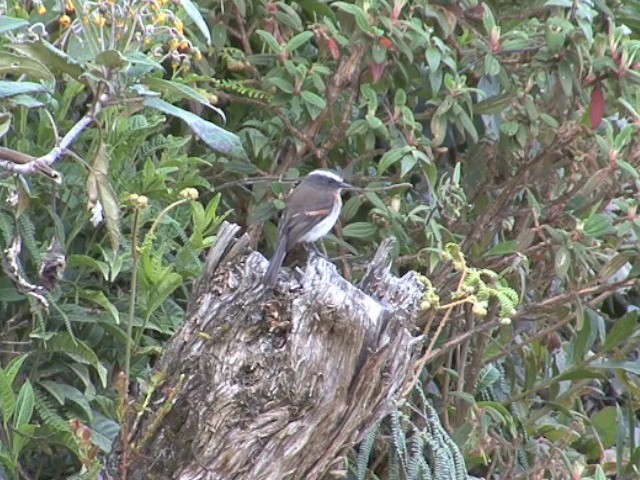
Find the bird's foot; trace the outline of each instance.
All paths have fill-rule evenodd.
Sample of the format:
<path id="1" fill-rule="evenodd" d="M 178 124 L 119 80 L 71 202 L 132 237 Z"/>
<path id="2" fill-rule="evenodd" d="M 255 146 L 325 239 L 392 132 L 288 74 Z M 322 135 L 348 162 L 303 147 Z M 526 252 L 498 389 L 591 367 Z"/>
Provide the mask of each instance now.
<path id="1" fill-rule="evenodd" d="M 328 259 L 327 255 L 324 253 L 319 249 L 318 249 L 316 245 L 312 243 L 305 243 L 304 246 L 305 250 L 309 253 L 315 256 L 318 256 L 325 259 Z"/>

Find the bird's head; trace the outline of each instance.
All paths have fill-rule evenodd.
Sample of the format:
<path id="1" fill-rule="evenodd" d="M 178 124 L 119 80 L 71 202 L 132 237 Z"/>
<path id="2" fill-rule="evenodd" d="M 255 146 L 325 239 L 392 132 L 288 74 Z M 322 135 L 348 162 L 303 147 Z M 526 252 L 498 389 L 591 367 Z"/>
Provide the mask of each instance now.
<path id="1" fill-rule="evenodd" d="M 311 186 L 322 189 L 333 190 L 339 192 L 343 189 L 351 189 L 353 186 L 343 181 L 342 177 L 335 173 L 328 170 L 319 169 L 311 172 L 306 176 L 302 182 L 302 184 Z"/>

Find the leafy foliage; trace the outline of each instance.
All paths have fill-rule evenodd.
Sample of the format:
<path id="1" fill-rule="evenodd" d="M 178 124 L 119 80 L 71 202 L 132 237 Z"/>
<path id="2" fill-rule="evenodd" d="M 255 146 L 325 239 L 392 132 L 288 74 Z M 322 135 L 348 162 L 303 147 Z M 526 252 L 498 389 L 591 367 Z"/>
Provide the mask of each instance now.
<path id="1" fill-rule="evenodd" d="M 276 213 L 283 208 L 289 182 L 315 168 L 334 168 L 367 190 L 347 195 L 340 224 L 327 249 L 355 280 L 380 241 L 391 234 L 399 240 L 394 269 L 420 271 L 429 287 L 418 324 L 425 341 L 417 372 L 396 412 L 364 440 L 347 473 L 354 478 L 447 478 L 468 473 L 494 478 L 623 478 L 636 475 L 640 465 L 635 404 L 639 394 L 637 304 L 639 120 L 639 2 L 414 2 L 377 0 L 370 2 L 163 1 L 9 0 L 0 20 L 0 138 L 0 169 L 13 174 L 1 177 L 0 240 L 4 258 L 0 289 L 2 367 L 0 371 L 0 465 L 2 478 L 18 478 L 20 469 L 33 478 L 95 477 L 127 412 L 121 371 L 145 390 L 154 361 L 183 320 L 191 281 L 201 273 L 203 256 L 225 215 L 246 226 L 266 252 L 274 248 Z"/>

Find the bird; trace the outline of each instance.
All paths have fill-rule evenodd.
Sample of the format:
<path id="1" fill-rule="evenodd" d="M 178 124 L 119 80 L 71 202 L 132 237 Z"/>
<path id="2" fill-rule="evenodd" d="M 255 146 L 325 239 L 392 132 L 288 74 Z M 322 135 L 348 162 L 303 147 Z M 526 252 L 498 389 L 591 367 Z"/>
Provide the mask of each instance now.
<path id="1" fill-rule="evenodd" d="M 284 211 L 279 223 L 277 247 L 264 277 L 264 284 L 268 287 L 274 287 L 277 281 L 278 274 L 287 252 L 298 243 L 307 243 L 312 244 L 329 233 L 336 223 L 342 208 L 341 193 L 343 189 L 350 189 L 354 186 L 344 182 L 340 176 L 330 170 L 318 169 L 309 173 L 292 192 L 286 203 Z"/>

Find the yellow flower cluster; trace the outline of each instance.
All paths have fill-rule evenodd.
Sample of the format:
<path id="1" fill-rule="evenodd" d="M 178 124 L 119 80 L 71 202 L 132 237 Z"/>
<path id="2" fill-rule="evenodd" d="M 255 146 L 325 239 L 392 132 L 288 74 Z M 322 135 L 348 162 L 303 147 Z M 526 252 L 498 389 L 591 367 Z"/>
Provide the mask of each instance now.
<path id="1" fill-rule="evenodd" d="M 188 71 L 192 61 L 201 61 L 203 57 L 202 52 L 186 37 L 184 22 L 179 16 L 177 10 L 182 4 L 182 0 L 86 0 L 81 3 L 80 11 L 76 11 L 77 2 L 65 0 L 64 5 L 65 9 L 58 19 L 60 30 L 65 31 L 71 28 L 76 22 L 83 25 L 83 29 L 74 29 L 71 34 L 86 35 L 90 31 L 97 36 L 98 44 L 105 49 L 115 49 L 120 51 L 139 50 L 150 53 L 159 61 L 169 60 L 175 70 Z M 43 15 L 48 11 L 41 0 L 32 0 L 33 10 L 39 15 Z"/>

